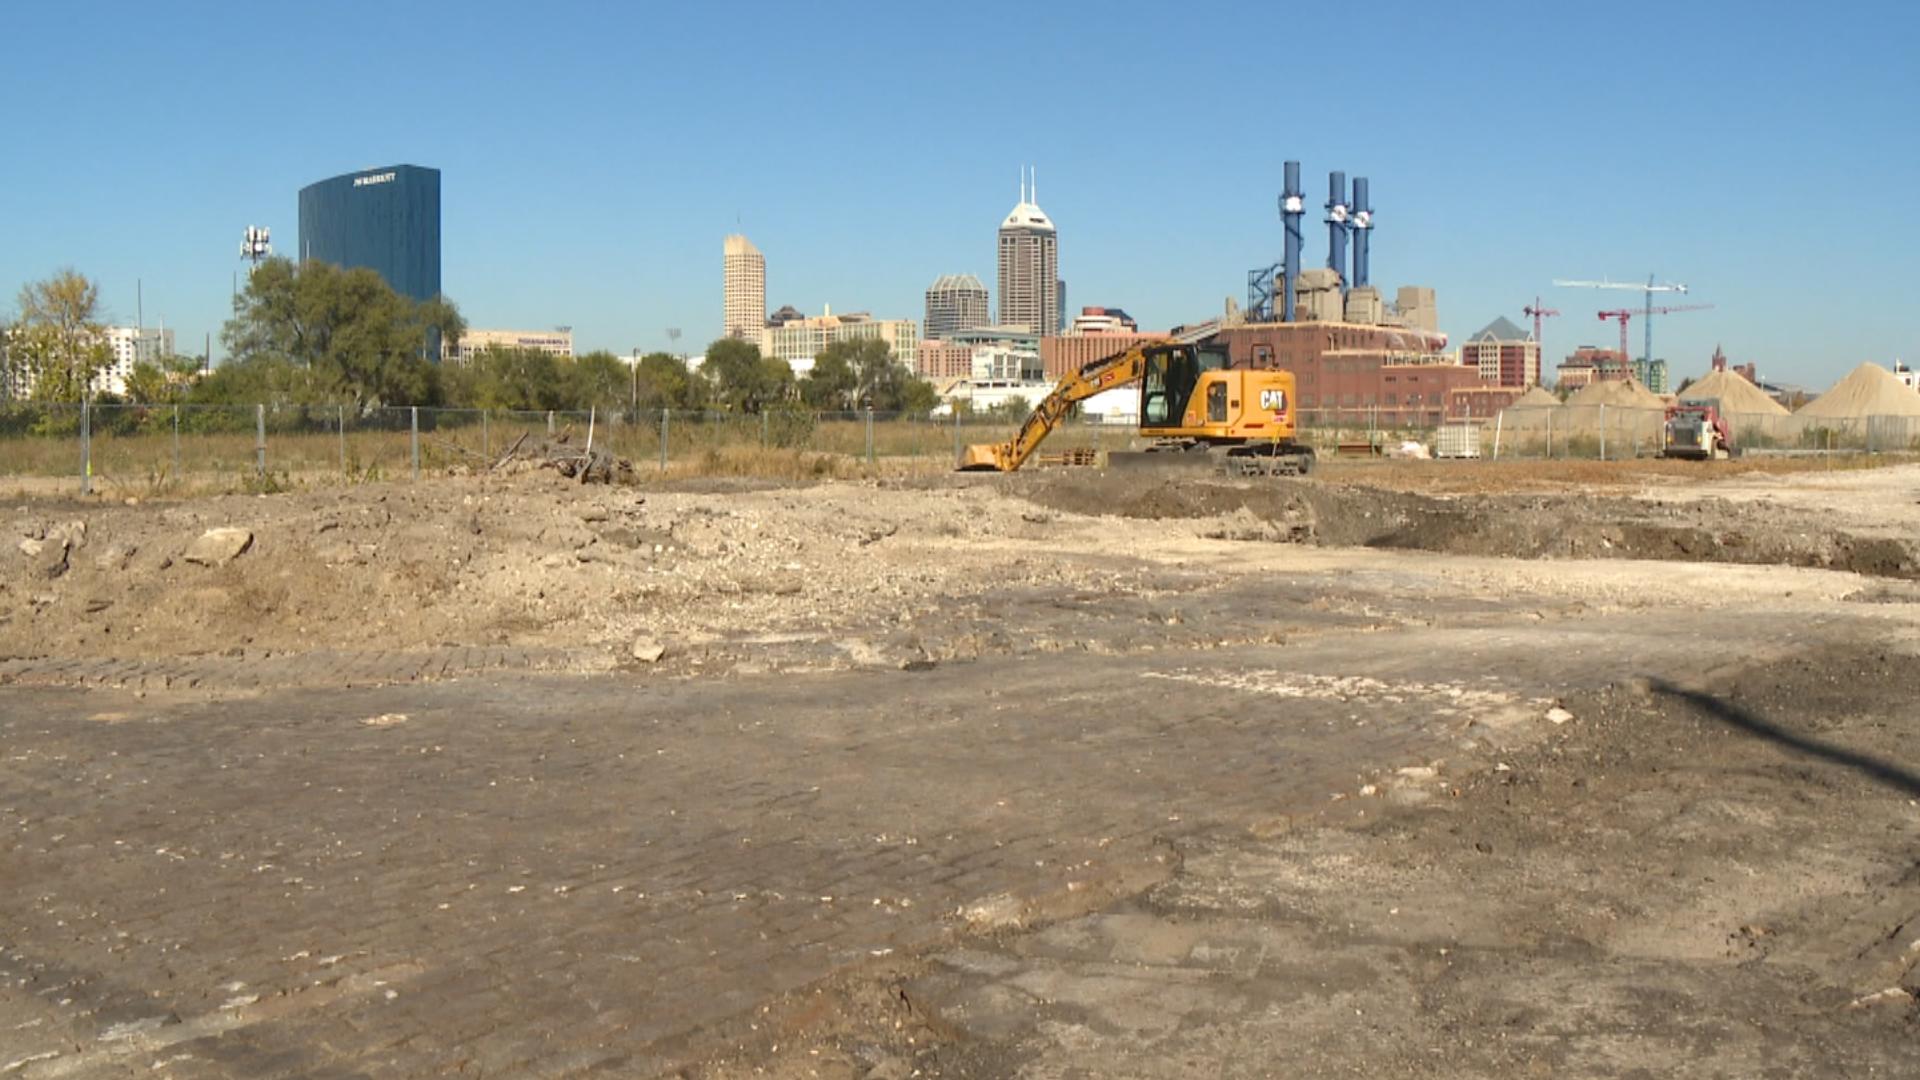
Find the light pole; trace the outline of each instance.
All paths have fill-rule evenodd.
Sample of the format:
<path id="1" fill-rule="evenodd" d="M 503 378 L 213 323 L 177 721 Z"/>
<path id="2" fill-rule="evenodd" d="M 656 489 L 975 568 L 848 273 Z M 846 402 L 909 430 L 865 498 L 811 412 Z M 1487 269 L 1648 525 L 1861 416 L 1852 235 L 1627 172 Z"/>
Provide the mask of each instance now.
<path id="1" fill-rule="evenodd" d="M 631 364 L 632 385 L 630 406 L 631 414 L 637 417 L 637 402 L 638 370 L 641 354 L 640 349 L 636 347 L 631 350 L 632 359 Z"/>

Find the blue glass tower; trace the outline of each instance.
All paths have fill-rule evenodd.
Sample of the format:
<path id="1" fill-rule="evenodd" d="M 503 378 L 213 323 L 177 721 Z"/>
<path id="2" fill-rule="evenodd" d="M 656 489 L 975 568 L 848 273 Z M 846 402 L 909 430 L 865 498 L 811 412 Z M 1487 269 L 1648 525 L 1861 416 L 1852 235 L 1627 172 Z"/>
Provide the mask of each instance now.
<path id="1" fill-rule="evenodd" d="M 435 169 L 411 165 L 395 165 L 346 174 L 311 184 L 298 192 L 298 251 L 300 260 L 317 259 L 345 268 L 367 267 L 376 271 L 397 292 L 418 301 L 429 300 L 441 292 L 440 173 Z"/>

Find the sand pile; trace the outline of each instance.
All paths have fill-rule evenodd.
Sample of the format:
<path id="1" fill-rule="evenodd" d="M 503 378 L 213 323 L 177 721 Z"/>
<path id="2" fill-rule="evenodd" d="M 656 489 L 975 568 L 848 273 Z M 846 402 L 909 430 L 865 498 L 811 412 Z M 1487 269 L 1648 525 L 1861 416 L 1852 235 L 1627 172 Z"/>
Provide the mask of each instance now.
<path id="1" fill-rule="evenodd" d="M 1562 404 L 1556 395 L 1540 386 L 1535 385 L 1517 398 L 1507 407 L 1511 409 L 1540 408 L 1551 408 Z"/>
<path id="2" fill-rule="evenodd" d="M 1864 363 L 1815 400 L 1802 407 L 1796 416 L 1841 419 L 1875 416 L 1920 416 L 1920 394 L 1902 384 L 1888 369 L 1872 363 Z"/>
<path id="3" fill-rule="evenodd" d="M 1716 371 L 1693 383 L 1679 394 L 1680 400 L 1699 402 L 1718 401 L 1721 412 L 1731 414 L 1789 415 L 1789 411 L 1739 373 L 1732 371 Z"/>
<path id="4" fill-rule="evenodd" d="M 1572 395 L 1566 403 L 1571 406 L 1590 407 L 1604 405 L 1610 407 L 1664 410 L 1666 404 L 1663 398 L 1653 393 L 1637 382 L 1630 380 L 1597 380 Z"/>

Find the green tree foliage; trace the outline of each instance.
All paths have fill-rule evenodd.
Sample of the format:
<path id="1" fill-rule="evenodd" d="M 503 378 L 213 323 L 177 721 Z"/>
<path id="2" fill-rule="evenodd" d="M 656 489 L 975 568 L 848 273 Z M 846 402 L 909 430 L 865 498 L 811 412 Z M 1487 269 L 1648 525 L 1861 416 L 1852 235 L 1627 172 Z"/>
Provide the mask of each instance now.
<path id="1" fill-rule="evenodd" d="M 708 348 L 702 373 L 710 383 L 713 406 L 726 411 L 753 413 L 786 400 L 794 390 L 795 382 L 790 365 L 778 358 L 763 357 L 757 345 L 729 338 L 715 340 Z"/>
<path id="2" fill-rule="evenodd" d="M 926 413 L 937 404 L 937 395 L 930 384 L 918 378 L 892 355 L 889 345 L 878 339 L 837 340 L 816 356 L 813 368 L 801 383 L 801 396 L 809 406 L 823 410 L 872 409 L 883 412 L 909 411 Z"/>
<path id="3" fill-rule="evenodd" d="M 8 332 L 5 375 L 12 381 L 31 382 L 35 399 L 74 403 L 87 396 L 93 378 L 110 363 L 111 353 L 105 341 L 99 313 L 99 291 L 97 283 L 67 267 L 46 280 L 25 285 L 18 294 L 19 320 Z"/>
<path id="4" fill-rule="evenodd" d="M 449 363 L 442 373 L 443 394 L 451 405 L 500 410 L 553 410 L 573 407 L 564 387 L 560 358 L 539 350 L 491 345 L 477 353 L 465 364 Z"/>
<path id="5" fill-rule="evenodd" d="M 437 404 L 439 381 L 435 366 L 425 355 L 432 332 L 459 334 L 465 326 L 451 302 L 443 299 L 420 305 L 393 291 L 375 272 L 365 268 L 343 269 L 315 260 L 296 267 L 289 259 L 266 259 L 254 271 L 221 335 L 232 360 L 222 367 L 268 362 L 287 362 L 308 372 L 307 400 L 340 400 L 360 410 L 379 405 Z"/>
<path id="6" fill-rule="evenodd" d="M 803 401 L 810 407 L 821 410 L 846 410 L 854 407 L 853 398 L 858 379 L 855 368 L 862 346 L 881 342 L 835 341 L 816 356 L 812 368 L 800 382 L 800 393 Z"/>
<path id="7" fill-rule="evenodd" d="M 684 360 L 665 352 L 654 352 L 640 358 L 637 374 L 637 406 L 643 410 L 702 408 L 705 404 L 703 391 L 704 383 L 693 376 Z"/>
<path id="8" fill-rule="evenodd" d="M 594 351 L 563 364 L 563 393 L 572 408 L 625 409 L 633 393 L 631 371 L 628 363 L 606 351 Z"/>

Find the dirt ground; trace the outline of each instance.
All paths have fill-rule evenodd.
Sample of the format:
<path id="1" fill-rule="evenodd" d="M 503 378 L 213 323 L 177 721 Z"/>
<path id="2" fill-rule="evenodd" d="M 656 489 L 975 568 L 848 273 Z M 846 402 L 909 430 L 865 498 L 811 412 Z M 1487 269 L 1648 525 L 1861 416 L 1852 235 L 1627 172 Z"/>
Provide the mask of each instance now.
<path id="1" fill-rule="evenodd" d="M 1334 462 L 1310 479 L 1257 483 L 1090 471 L 818 481 L 678 478 L 582 488 L 539 473 L 179 501 L 13 500 L 0 506 L 1 872 L 36 885 L 0 902 L 0 1069 L 27 1077 L 113 1075 L 1259 1076 L 1911 1076 L 1920 987 L 1920 465 L 1847 470 L 1754 460 L 1719 464 Z M 32 989 L 40 971 L 162 1002 L 212 964 L 205 913 L 237 902 L 228 877 L 164 878 L 181 918 L 122 911 L 149 879 L 100 873 L 119 839 L 177 852 L 151 802 L 170 793 L 192 814 L 318 861 L 301 873 L 318 884 L 347 846 L 397 852 L 334 886 L 351 904 L 225 928 L 268 971 L 296 954 L 267 931 L 349 935 L 372 980 L 418 1000 L 405 1015 L 173 1012 L 181 1031 L 147 1057 L 84 991 Z M 680 909 L 562 924 L 501 908 L 437 931 L 405 898 L 486 869 L 538 864 L 592 834 L 606 808 L 650 801 L 668 826 L 622 823 L 618 850 L 553 893 L 652 890 L 715 866 Z M 342 805 L 288 786 L 289 823 L 243 801 L 197 806 L 224 781 L 192 751 L 197 728 L 289 771 L 253 782 L 289 785 L 309 767 L 336 790 L 394 791 Z M 510 1003 L 553 991 L 604 1022 L 577 1029 L 563 1010 L 491 1057 L 433 1043 L 445 1022 L 520 1024 Z M 446 774 L 321 737 L 342 709 L 468 759 Z M 581 795 L 533 798 L 496 828 L 471 780 L 546 773 L 549 752 Z M 460 940 L 488 940 L 485 994 L 416 998 L 412 980 L 453 987 Z M 440 814 L 448 836 L 483 829 L 443 865 L 390 827 Z M 636 790 L 598 767 L 644 748 L 683 770 Z M 831 941 L 814 932 L 838 874 L 873 890 L 875 910 L 835 914 Z M 142 925 L 156 953 L 114 968 L 95 947 Z M 761 856 L 716 824 L 759 820 L 791 833 Z M 600 968 L 658 938 L 684 970 Z M 756 900 L 698 941 L 685 929 L 716 910 L 712 893 Z M 80 780 L 95 801 L 84 813 L 44 801 Z M 490 722 L 499 748 L 461 741 L 459 717 Z M 893 845 L 914 819 L 920 862 Z"/>

